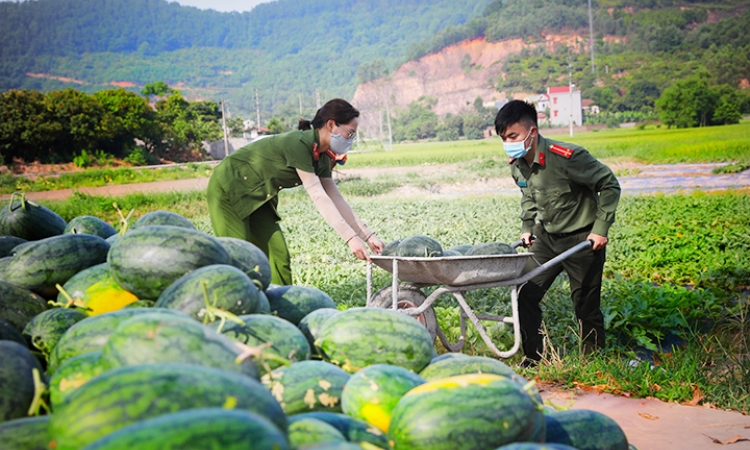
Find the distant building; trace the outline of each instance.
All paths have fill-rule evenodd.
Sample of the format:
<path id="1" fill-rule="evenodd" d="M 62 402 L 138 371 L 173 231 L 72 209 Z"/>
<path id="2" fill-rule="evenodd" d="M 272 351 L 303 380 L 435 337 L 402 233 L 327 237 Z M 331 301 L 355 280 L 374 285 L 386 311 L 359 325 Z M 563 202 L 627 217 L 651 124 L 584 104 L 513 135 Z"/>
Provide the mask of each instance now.
<path id="1" fill-rule="evenodd" d="M 253 140 L 270 135 L 270 129 L 263 127 L 256 127 L 254 126 L 250 128 L 246 128 L 243 133 L 243 137 L 247 139 Z"/>
<path id="2" fill-rule="evenodd" d="M 546 112 L 549 107 L 550 109 L 550 99 L 548 95 L 546 94 L 541 94 L 536 100 L 536 106 L 537 112 L 541 113 L 545 113 L 545 118 L 546 116 Z"/>
<path id="3" fill-rule="evenodd" d="M 583 99 L 582 102 L 582 109 L 585 115 L 586 114 L 598 114 L 600 113 L 600 109 L 598 105 L 594 104 L 594 101 L 591 99 Z"/>
<path id="4" fill-rule="evenodd" d="M 571 118 L 575 125 L 581 126 L 583 117 L 581 91 L 576 89 L 574 85 L 571 92 L 571 86 L 560 86 L 558 87 L 548 87 L 547 95 L 549 99 L 549 121 L 552 126 L 565 126 L 570 124 Z M 538 105 L 536 110 L 539 111 Z"/>

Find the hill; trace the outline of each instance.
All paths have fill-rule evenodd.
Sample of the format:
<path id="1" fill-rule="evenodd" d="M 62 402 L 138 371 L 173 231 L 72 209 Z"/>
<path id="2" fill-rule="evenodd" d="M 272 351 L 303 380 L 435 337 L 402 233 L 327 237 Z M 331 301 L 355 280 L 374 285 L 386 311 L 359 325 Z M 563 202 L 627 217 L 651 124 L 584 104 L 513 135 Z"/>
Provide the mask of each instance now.
<path id="1" fill-rule="evenodd" d="M 362 64 L 380 60 L 379 68 L 397 67 L 410 44 L 425 39 L 448 26 L 462 24 L 482 11 L 490 0 L 466 0 L 459 9 L 452 0 L 333 0 L 312 4 L 304 0 L 281 0 L 260 5 L 246 13 L 221 13 L 182 6 L 162 0 L 38 0 L 18 3 L 0 1 L 0 89 L 21 88 L 48 90 L 71 86 L 89 92 L 117 84 L 136 90 L 145 84 L 160 80 L 180 89 L 190 98 L 230 98 L 232 110 L 248 113 L 255 110 L 255 89 L 259 89 L 262 111 L 297 111 L 301 94 L 306 115 L 313 111 L 316 88 L 323 99 L 335 96 L 351 97 L 358 82 L 357 73 Z"/>

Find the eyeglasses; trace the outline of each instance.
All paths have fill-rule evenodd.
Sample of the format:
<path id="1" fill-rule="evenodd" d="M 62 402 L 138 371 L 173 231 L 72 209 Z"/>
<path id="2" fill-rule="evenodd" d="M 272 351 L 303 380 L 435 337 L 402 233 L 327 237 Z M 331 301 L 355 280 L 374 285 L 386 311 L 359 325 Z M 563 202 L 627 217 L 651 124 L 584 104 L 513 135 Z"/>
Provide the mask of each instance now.
<path id="1" fill-rule="evenodd" d="M 348 141 L 353 141 L 356 137 L 356 131 L 352 131 L 348 130 L 341 125 L 337 123 L 337 127 L 341 130 L 346 133 L 343 137 Z"/>

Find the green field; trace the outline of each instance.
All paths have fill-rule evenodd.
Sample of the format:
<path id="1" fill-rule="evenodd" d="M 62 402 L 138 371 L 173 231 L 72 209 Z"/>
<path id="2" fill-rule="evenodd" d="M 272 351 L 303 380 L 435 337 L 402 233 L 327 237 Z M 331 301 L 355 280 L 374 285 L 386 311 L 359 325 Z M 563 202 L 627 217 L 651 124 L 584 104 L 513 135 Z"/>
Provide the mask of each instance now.
<path id="1" fill-rule="evenodd" d="M 645 164 L 745 161 L 750 160 L 750 121 L 744 121 L 737 125 L 684 129 L 672 129 L 649 127 L 642 129 L 610 129 L 575 134 L 572 139 L 566 134 L 549 135 L 553 139 L 577 144 L 587 148 L 596 158 L 627 160 Z M 362 153 L 351 154 L 346 167 L 383 167 L 416 166 L 427 163 L 460 163 L 478 159 L 484 160 L 504 156 L 499 138 L 494 138 L 472 141 L 426 142 L 394 144 L 392 152 L 380 151 L 368 151 L 364 147 Z"/>

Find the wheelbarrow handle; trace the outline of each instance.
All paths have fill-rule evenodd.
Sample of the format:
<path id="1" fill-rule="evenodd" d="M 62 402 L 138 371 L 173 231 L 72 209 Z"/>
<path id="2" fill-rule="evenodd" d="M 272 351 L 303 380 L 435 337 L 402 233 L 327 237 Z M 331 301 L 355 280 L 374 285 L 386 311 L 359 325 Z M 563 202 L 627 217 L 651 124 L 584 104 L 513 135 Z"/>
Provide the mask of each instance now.
<path id="1" fill-rule="evenodd" d="M 552 267 L 560 263 L 572 255 L 586 248 L 591 248 L 594 244 L 594 240 L 586 240 L 574 246 L 552 259 L 543 264 L 542 264 L 525 274 L 518 280 L 520 284 L 524 283 Z"/>

